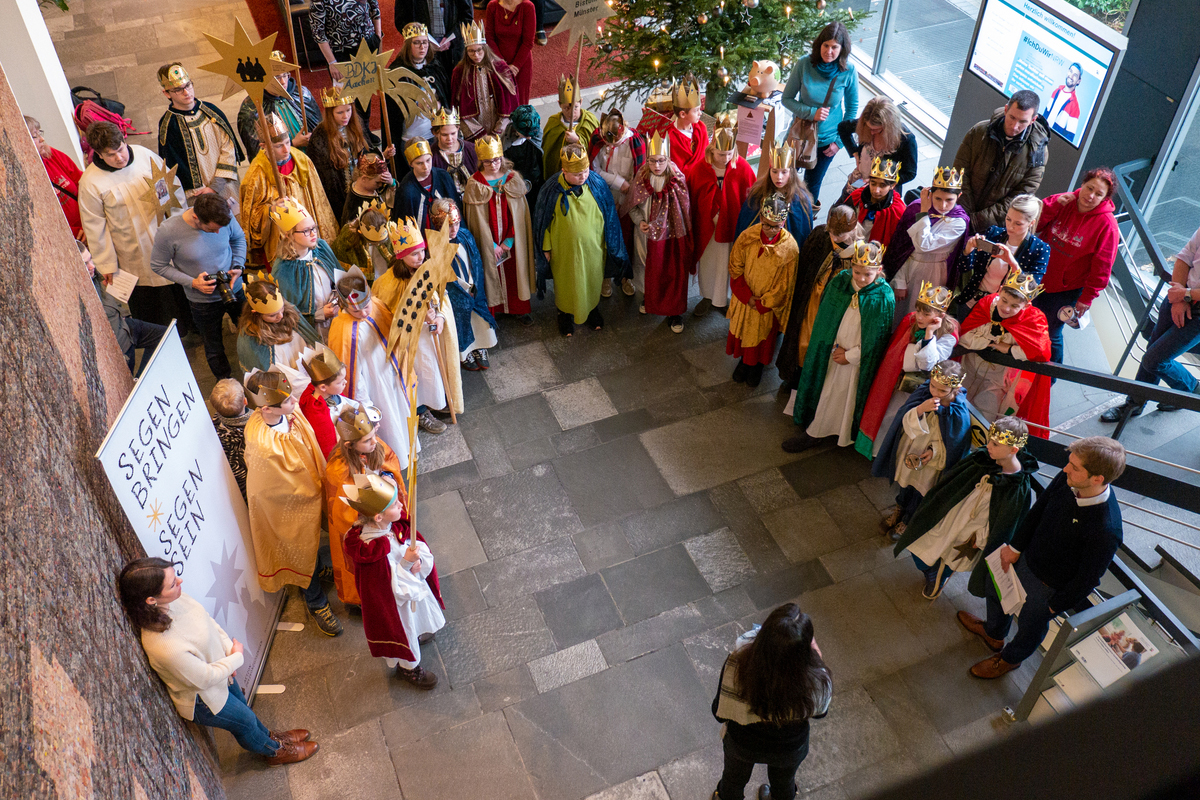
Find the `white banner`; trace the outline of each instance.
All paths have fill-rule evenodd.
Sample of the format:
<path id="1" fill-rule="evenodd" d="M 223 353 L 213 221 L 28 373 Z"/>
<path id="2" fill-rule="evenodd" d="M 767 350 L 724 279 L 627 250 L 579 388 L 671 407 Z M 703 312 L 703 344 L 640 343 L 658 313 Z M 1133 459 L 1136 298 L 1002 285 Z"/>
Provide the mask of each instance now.
<path id="1" fill-rule="evenodd" d="M 231 637 L 244 644 L 245 665 L 236 673 L 238 682 L 249 696 L 259 680 L 284 593 L 266 594 L 259 587 L 246 505 L 230 468 L 174 325 L 170 326 L 97 453 L 115 493 L 148 555 L 172 561 L 184 584 L 184 591 L 203 605 Z"/>

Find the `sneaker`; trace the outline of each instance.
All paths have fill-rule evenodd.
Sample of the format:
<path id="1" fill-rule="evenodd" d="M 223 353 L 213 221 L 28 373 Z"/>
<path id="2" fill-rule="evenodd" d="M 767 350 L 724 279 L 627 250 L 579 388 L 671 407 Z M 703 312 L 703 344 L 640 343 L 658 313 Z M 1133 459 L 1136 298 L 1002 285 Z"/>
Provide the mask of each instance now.
<path id="1" fill-rule="evenodd" d="M 697 317 L 701 317 L 708 313 L 713 307 L 711 300 L 707 298 L 702 298 L 697 304 L 692 314 Z"/>
<path id="2" fill-rule="evenodd" d="M 420 414 L 418 418 L 420 429 L 432 434 L 440 434 L 445 432 L 447 428 L 446 424 L 434 416 L 431 411 L 427 410 Z"/>
<path id="3" fill-rule="evenodd" d="M 271 766 L 277 766 L 302 762 L 316 754 L 319 750 L 319 744 L 310 740 L 294 744 L 288 743 L 281 744 L 275 755 L 266 759 L 266 765 Z"/>
<path id="4" fill-rule="evenodd" d="M 894 542 L 898 542 L 905 532 L 908 524 L 904 522 L 898 522 L 888 533 L 890 540 Z"/>
<path id="5" fill-rule="evenodd" d="M 605 278 L 602 283 L 601 294 L 600 292 L 602 298 L 608 298 L 612 296 L 613 293 L 612 278 Z"/>
<path id="6" fill-rule="evenodd" d="M 532 326 L 534 322 L 531 313 L 527 313 L 519 316 L 518 319 L 522 325 L 527 327 Z"/>
<path id="7" fill-rule="evenodd" d="M 536 43 L 540 46 L 546 46 L 548 42 L 547 33 L 543 30 L 538 30 L 536 33 Z"/>
<path id="8" fill-rule="evenodd" d="M 410 670 L 397 665 L 396 669 L 396 676 L 401 679 L 412 684 L 419 689 L 427 690 L 431 690 L 436 687 L 438 680 L 436 674 L 423 668 L 420 665 Z"/>
<path id="9" fill-rule="evenodd" d="M 1120 421 L 1126 409 L 1132 407 L 1130 418 L 1138 416 L 1142 414 L 1145 407 L 1145 403 L 1130 403 L 1127 398 L 1126 401 L 1120 405 L 1109 409 L 1102 413 L 1100 417 L 1101 421 L 1107 423 L 1116 423 Z"/>
<path id="10" fill-rule="evenodd" d="M 643 315 L 647 314 L 646 308 L 644 304 L 643 304 L 639 306 L 639 313 Z"/>
<path id="11" fill-rule="evenodd" d="M 683 317 L 678 315 L 668 318 L 668 324 L 672 332 L 676 334 L 680 334 L 684 331 Z"/>
<path id="12" fill-rule="evenodd" d="M 334 637 L 341 635 L 343 628 L 340 622 L 333 613 L 328 603 L 321 607 L 314 609 L 310 608 L 309 613 L 312 617 L 319 631 L 327 636 Z"/>
<path id="13" fill-rule="evenodd" d="M 461 362 L 461 368 L 468 371 L 478 371 L 482 369 L 477 360 L 475 351 L 471 351 Z"/>
<path id="14" fill-rule="evenodd" d="M 635 290 L 631 279 L 625 277 L 622 281 L 622 292 L 627 296 L 634 296 Z"/>
<path id="15" fill-rule="evenodd" d="M 476 350 L 474 354 L 476 362 L 479 368 L 485 371 L 489 369 L 490 365 L 489 357 L 486 349 Z"/>
<path id="16" fill-rule="evenodd" d="M 322 582 L 327 583 L 331 583 L 335 581 L 334 569 L 333 569 L 332 565 L 327 565 L 318 570 L 318 579 Z"/>

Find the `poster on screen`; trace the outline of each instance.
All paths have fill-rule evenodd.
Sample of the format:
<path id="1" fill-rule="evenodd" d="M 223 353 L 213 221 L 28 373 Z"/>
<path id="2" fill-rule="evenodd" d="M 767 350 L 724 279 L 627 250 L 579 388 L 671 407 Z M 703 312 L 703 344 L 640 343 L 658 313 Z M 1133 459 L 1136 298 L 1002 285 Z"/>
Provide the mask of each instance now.
<path id="1" fill-rule="evenodd" d="M 183 590 L 207 610 L 229 635 L 243 644 L 245 663 L 235 677 L 247 693 L 257 684 L 284 593 L 266 594 L 259 587 L 246 505 L 223 451 L 177 331 L 172 323 L 96 454 L 130 523 L 148 555 L 171 561 L 183 582 Z"/>

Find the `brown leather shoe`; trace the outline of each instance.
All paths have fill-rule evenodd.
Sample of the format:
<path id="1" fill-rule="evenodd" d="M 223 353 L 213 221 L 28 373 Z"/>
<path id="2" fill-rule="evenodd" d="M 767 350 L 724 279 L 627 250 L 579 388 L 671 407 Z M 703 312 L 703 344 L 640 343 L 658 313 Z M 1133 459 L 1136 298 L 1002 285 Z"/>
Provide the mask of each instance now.
<path id="1" fill-rule="evenodd" d="M 270 731 L 269 734 L 271 739 L 282 744 L 298 744 L 304 742 L 309 741 L 311 737 L 310 731 L 303 729 L 294 729 L 286 731 Z"/>
<path id="2" fill-rule="evenodd" d="M 401 679 L 406 681 L 423 690 L 431 690 L 436 687 L 438 680 L 436 674 L 423 668 L 419 665 L 411 670 L 398 666 L 396 669 L 396 676 Z"/>
<path id="3" fill-rule="evenodd" d="M 970 672 L 973 676 L 985 679 L 993 679 L 998 678 L 1011 671 L 1019 667 L 1020 663 L 1010 663 L 1006 661 L 998 654 L 979 662 L 970 668 Z"/>
<path id="4" fill-rule="evenodd" d="M 310 741 L 295 743 L 284 743 L 277 752 L 275 756 L 266 759 L 266 763 L 270 766 L 277 766 L 302 762 L 316 754 L 319 749 L 319 743 Z"/>
<path id="5" fill-rule="evenodd" d="M 991 637 L 986 633 L 984 621 L 969 612 L 964 610 L 957 613 L 958 621 L 970 632 L 980 637 L 991 650 L 995 652 L 1002 650 L 1005 644 L 1004 640 Z"/>
<path id="6" fill-rule="evenodd" d="M 888 533 L 899 523 L 902 512 L 902 509 L 897 505 L 892 509 L 888 515 L 881 520 L 880 525 L 881 532 Z"/>

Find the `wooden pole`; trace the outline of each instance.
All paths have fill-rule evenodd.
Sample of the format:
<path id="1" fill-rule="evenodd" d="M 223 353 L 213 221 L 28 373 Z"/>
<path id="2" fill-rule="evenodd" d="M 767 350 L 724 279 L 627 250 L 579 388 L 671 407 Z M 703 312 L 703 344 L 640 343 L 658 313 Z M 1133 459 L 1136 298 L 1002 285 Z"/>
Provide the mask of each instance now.
<path id="1" fill-rule="evenodd" d="M 295 71 L 295 76 L 300 104 L 302 128 L 302 135 L 307 136 L 309 132 L 307 122 L 306 106 L 304 100 L 304 91 L 301 78 L 301 68 L 299 64 L 299 56 L 296 44 L 296 39 L 294 31 L 294 20 L 289 7 L 287 13 L 288 18 L 287 25 L 293 58 L 294 58 L 297 64 L 297 68 Z"/>
<path id="2" fill-rule="evenodd" d="M 381 109 L 381 126 L 383 130 L 387 149 L 391 149 L 393 143 L 390 133 L 390 127 L 388 113 L 386 105 L 386 96 L 382 86 L 382 75 L 380 75 L 380 87 L 377 93 Z M 389 156 L 387 160 L 390 167 L 393 180 L 395 179 L 396 171 L 394 156 Z M 369 126 L 369 119 L 366 124 Z"/>
<path id="3" fill-rule="evenodd" d="M 409 546 L 415 546 L 415 499 L 416 469 L 418 434 L 417 396 L 416 391 L 418 381 L 415 371 L 412 355 L 405 351 L 404 358 L 404 370 L 407 374 L 407 386 L 409 410 L 409 461 L 407 477 L 408 504 L 410 525 Z"/>
<path id="4" fill-rule="evenodd" d="M 286 194 L 283 181 L 277 165 L 271 147 L 272 143 L 261 99 L 254 102 L 259 121 L 259 132 L 261 149 L 265 151 L 279 198 L 284 198 Z"/>
<path id="5" fill-rule="evenodd" d="M 440 334 L 434 332 L 433 336 L 435 345 L 435 351 L 443 383 L 444 391 L 446 397 L 447 407 L 450 411 L 451 419 L 451 424 L 457 424 L 456 414 L 454 410 L 448 388 L 449 384 L 447 368 L 441 347 L 441 343 Z"/>

